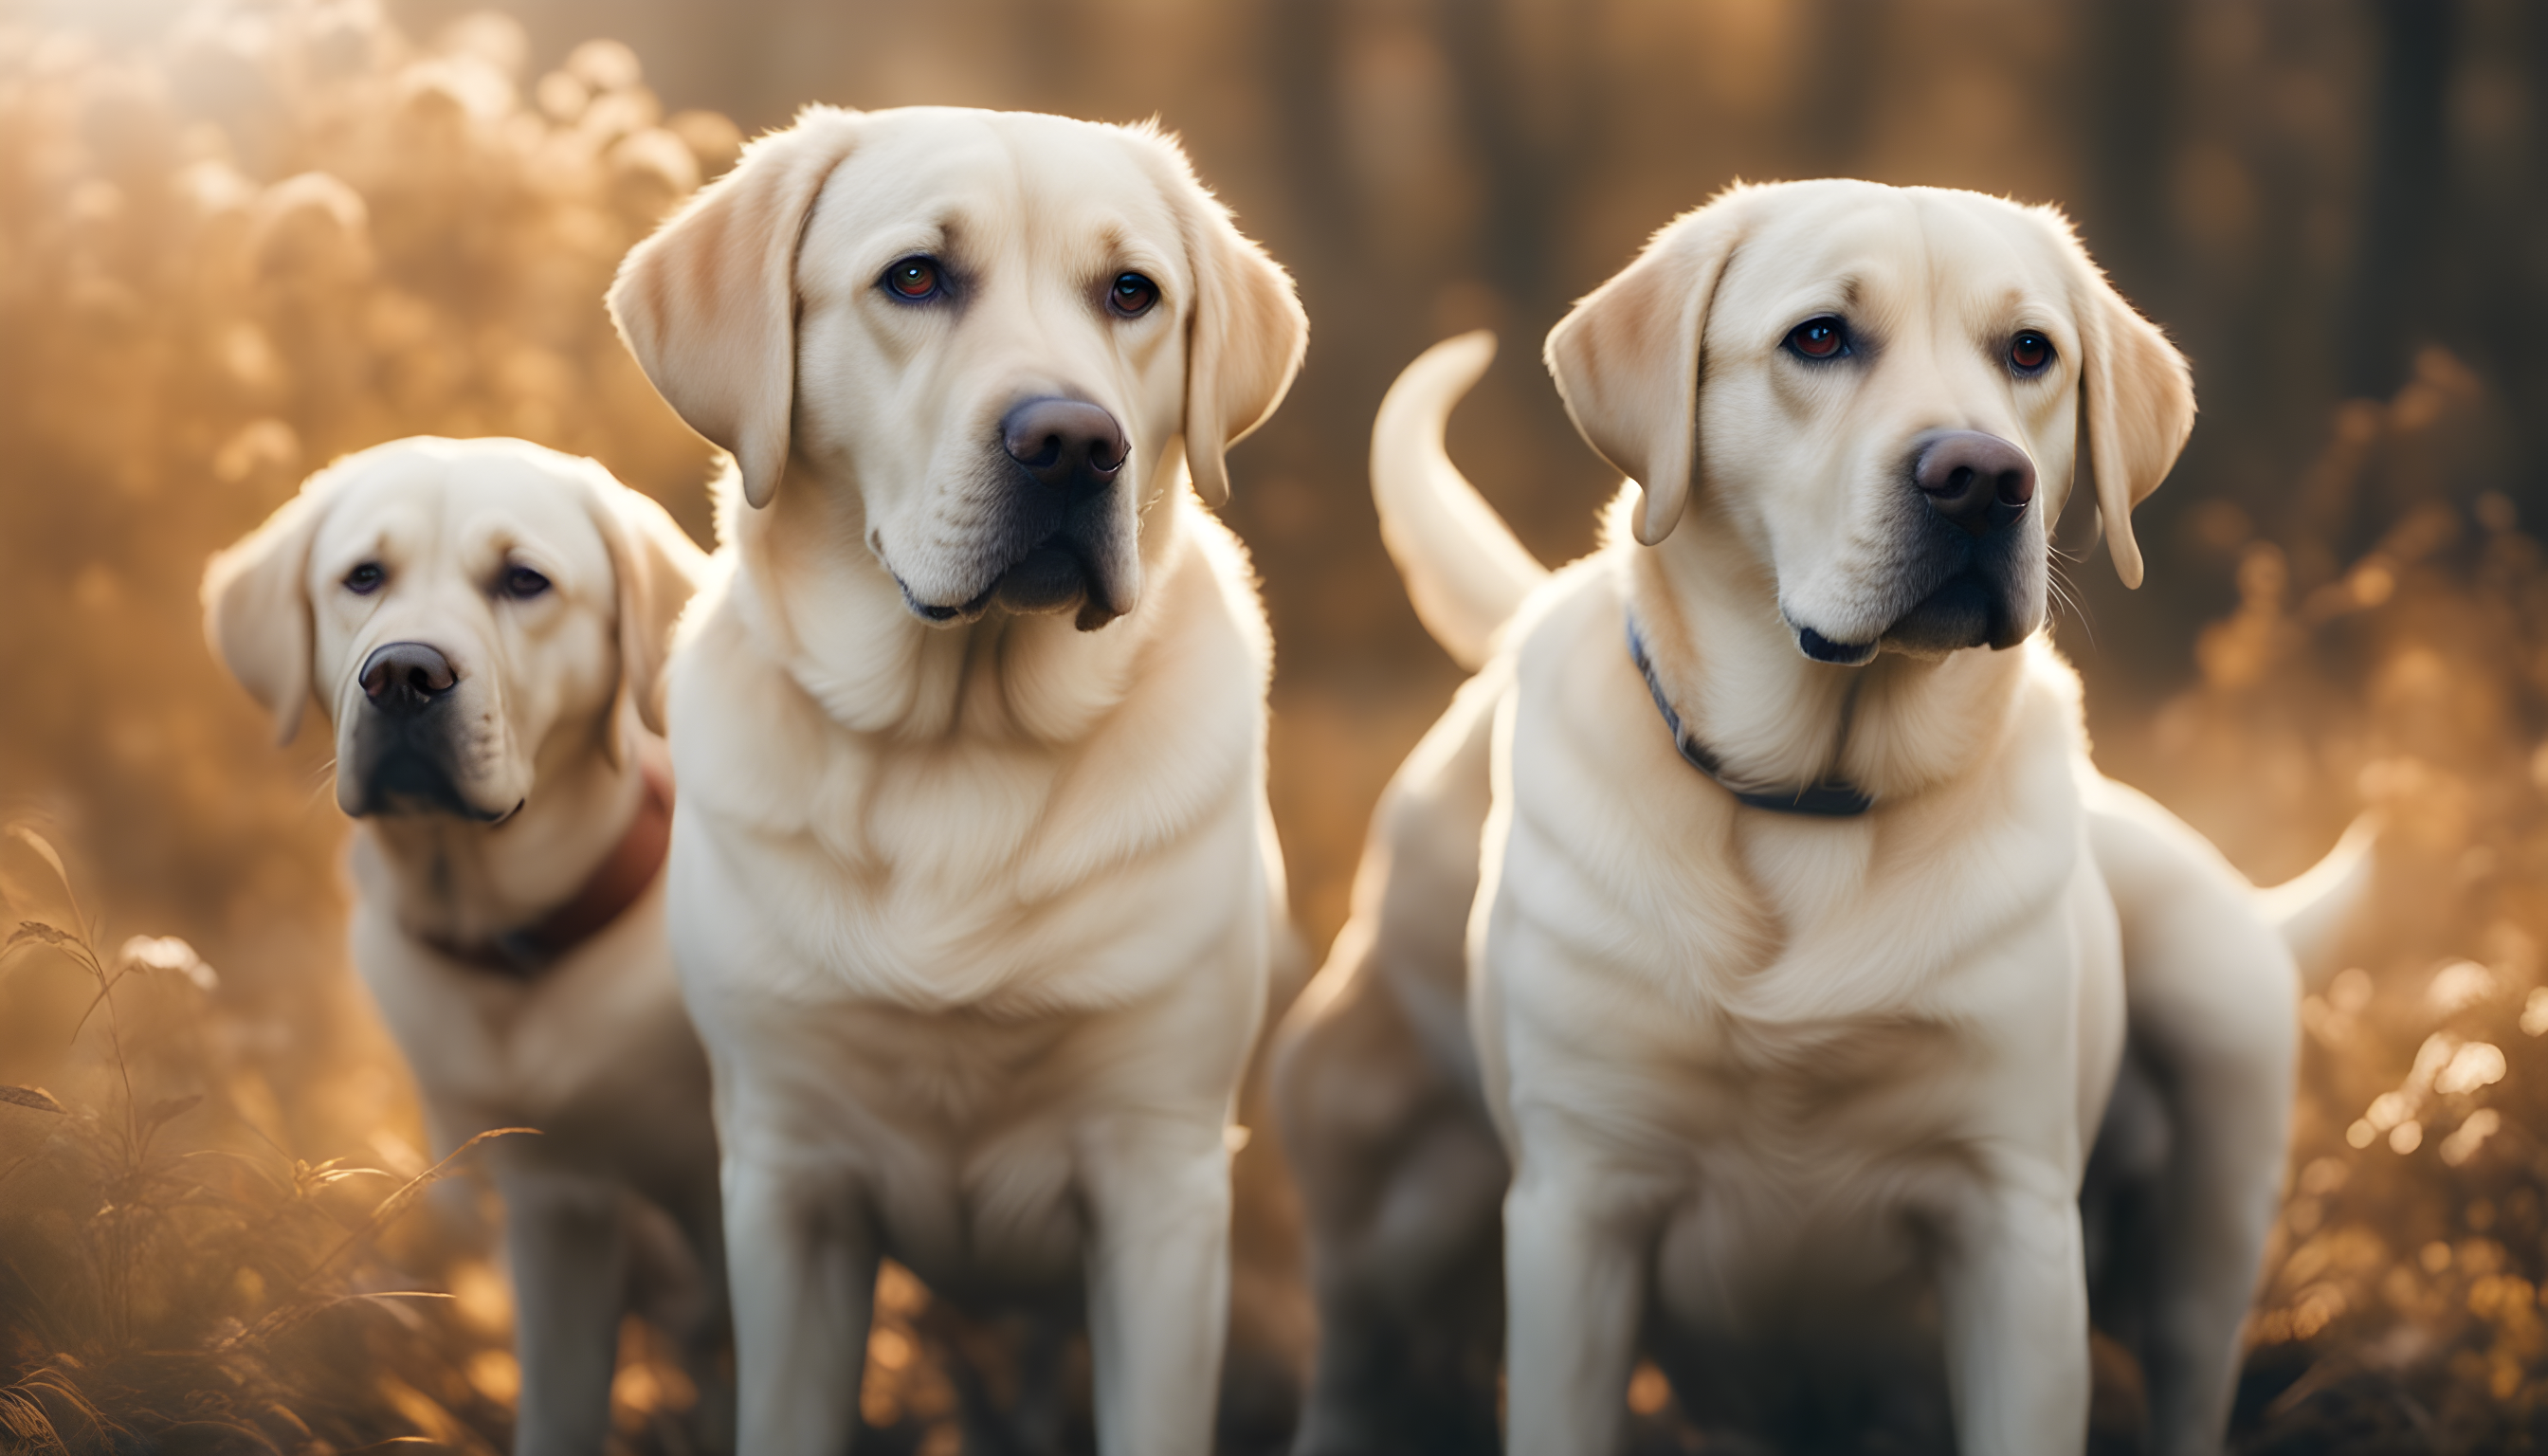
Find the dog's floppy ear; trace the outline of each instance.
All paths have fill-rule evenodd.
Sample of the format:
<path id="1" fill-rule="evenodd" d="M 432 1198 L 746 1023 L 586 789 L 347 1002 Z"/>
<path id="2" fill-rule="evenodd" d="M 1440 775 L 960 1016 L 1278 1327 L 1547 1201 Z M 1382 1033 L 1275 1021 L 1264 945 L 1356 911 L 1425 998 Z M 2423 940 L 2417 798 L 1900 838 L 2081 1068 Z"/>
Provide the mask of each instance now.
<path id="1" fill-rule="evenodd" d="M 228 670 L 274 718 L 279 746 L 293 741 L 312 693 L 313 627 L 306 584 L 312 545 L 339 474 L 333 469 L 317 473 L 258 528 L 209 560 L 201 588 L 207 641 Z"/>
<path id="2" fill-rule="evenodd" d="M 1196 296 L 1188 323 L 1184 442 L 1189 474 L 1199 498 L 1216 508 L 1227 503 L 1229 488 L 1225 457 L 1227 449 L 1257 427 L 1283 400 L 1302 364 L 1310 324 L 1289 276 L 1260 246 L 1239 232 L 1228 209 L 1203 188 L 1180 151 L 1164 137 L 1152 137 L 1168 157 L 1172 189 L 1179 194 Z"/>
<path id="3" fill-rule="evenodd" d="M 2158 488 L 2175 463 L 2193 427 L 2196 408 L 2188 361 L 2113 288 L 2073 238 L 2072 244 L 2082 276 L 2078 308 L 2082 344 L 2077 472 L 2091 485 L 2116 572 L 2128 588 L 2138 587 L 2144 566 L 2130 522 L 2133 509 Z"/>
<path id="4" fill-rule="evenodd" d="M 796 254 L 811 208 L 829 176 L 853 149 L 862 118 L 855 112 L 818 106 L 803 113 L 794 128 L 755 140 L 732 171 L 708 186 L 626 256 L 606 300 L 623 340 L 657 390 L 692 429 L 731 453 L 737 461 L 745 498 L 755 508 L 769 504 L 788 459 L 794 387 Z"/>
<path id="5" fill-rule="evenodd" d="M 1719 281 L 1741 239 L 1746 210 L 1738 190 L 1678 219 L 1655 234 L 1637 260 L 1583 299 L 1546 338 L 1545 360 L 1572 420 L 1593 451 L 1640 485 L 1644 500 L 1633 524 L 1638 541 L 1653 546 L 1670 534 L 1683 513 L 1698 464 L 1697 410 L 1705 319 Z"/>
<path id="6" fill-rule="evenodd" d="M 621 685 L 648 730 L 664 734 L 663 674 L 677 620 L 708 572 L 708 559 L 658 501 L 621 485 L 594 464 L 588 506 L 607 548 L 615 579 L 617 631 L 621 662 Z M 607 750 L 615 755 L 618 748 L 614 731 Z"/>

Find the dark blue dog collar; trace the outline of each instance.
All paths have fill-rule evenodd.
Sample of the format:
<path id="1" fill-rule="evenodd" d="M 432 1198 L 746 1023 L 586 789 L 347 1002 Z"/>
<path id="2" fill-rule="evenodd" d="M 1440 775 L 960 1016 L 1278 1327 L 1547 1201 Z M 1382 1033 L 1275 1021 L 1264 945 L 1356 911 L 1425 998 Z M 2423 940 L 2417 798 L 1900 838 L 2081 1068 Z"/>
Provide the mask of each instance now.
<path id="1" fill-rule="evenodd" d="M 1627 647 L 1683 758 L 1745 805 L 1769 811 L 1816 817 L 1846 818 L 1865 814 L 1873 804 L 1868 795 L 1844 779 L 1828 778 L 1790 790 L 1762 790 L 1746 788 L 1728 781 L 1716 757 L 1688 733 L 1656 675 L 1632 611 L 1625 614 Z"/>

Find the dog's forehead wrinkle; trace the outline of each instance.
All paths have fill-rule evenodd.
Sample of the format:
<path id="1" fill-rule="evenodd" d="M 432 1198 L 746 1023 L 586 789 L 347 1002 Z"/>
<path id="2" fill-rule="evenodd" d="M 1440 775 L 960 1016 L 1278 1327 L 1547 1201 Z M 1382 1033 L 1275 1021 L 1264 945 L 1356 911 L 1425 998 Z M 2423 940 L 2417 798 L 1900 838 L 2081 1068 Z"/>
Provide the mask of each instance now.
<path id="1" fill-rule="evenodd" d="M 1135 209 L 1114 202 L 1094 203 L 1076 198 L 1050 203 L 1048 225 L 1027 228 L 1024 234 L 1038 275 L 1075 291 L 1091 285 L 1102 290 L 1120 271 L 1141 271 L 1163 285 L 1176 286 L 1185 282 L 1175 256 L 1183 252 L 1182 244 L 1163 247 L 1162 242 L 1177 239 L 1172 218 L 1140 218 Z M 1092 296 L 1075 300 L 1085 307 L 1097 302 Z"/>
<path id="2" fill-rule="evenodd" d="M 1090 211 L 1112 209 L 1121 219 L 1113 225 L 1138 234 L 1132 219 L 1143 210 L 1165 211 L 1160 187 L 1123 143 L 1093 148 L 1085 146 L 1088 124 L 1072 123 L 1061 131 L 1019 123 L 1048 120 L 981 114 L 961 117 L 961 128 L 952 132 L 933 117 L 928 126 L 892 127 L 880 144 L 864 147 L 828 183 L 817 216 L 937 217 L 975 233 L 1033 229 L 1033 220 L 1068 219 L 1098 231 L 1110 224 L 1101 211 L 1093 221 Z"/>
<path id="3" fill-rule="evenodd" d="M 356 517 L 340 507 L 323 525 L 311 553 L 311 575 L 320 583 L 331 583 L 360 561 L 377 559 L 394 567 L 415 543 L 415 536 L 393 531 L 391 522 L 374 517 Z"/>
<path id="4" fill-rule="evenodd" d="M 376 479 L 351 481 L 342 500 L 333 505 L 311 550 L 311 565 L 336 575 L 360 561 L 379 560 L 396 570 L 427 558 L 440 545 L 444 517 L 424 500 L 399 494 L 404 482 Z"/>
<path id="5" fill-rule="evenodd" d="M 2042 224 L 2022 215 L 2003 216 L 1977 199 L 1948 194 L 1930 200 L 1920 209 L 1926 252 L 1924 269 L 1928 293 L 1943 307 L 2012 306 L 2017 299 L 2049 288 L 2058 292 L 2064 274 L 2055 254 L 2047 251 Z"/>
<path id="6" fill-rule="evenodd" d="M 490 571 L 509 554 L 536 559 L 543 572 L 598 576 L 607 575 L 607 549 L 587 505 L 581 484 L 546 472 L 503 473 L 458 481 L 445 493 L 447 519 L 444 538 L 468 569 Z"/>
<path id="7" fill-rule="evenodd" d="M 842 291 L 863 291 L 894 260 L 915 254 L 930 254 L 962 266 L 969 235 L 968 216 L 978 206 L 977 189 L 965 186 L 959 177 L 941 174 L 932 186 L 915 186 L 913 177 L 886 174 L 889 180 L 873 183 L 855 156 L 826 180 L 813 205 L 798 248 L 794 284 L 799 297 L 820 302 Z M 849 269 L 826 266 L 827 261 L 846 257 L 858 260 Z"/>
<path id="8" fill-rule="evenodd" d="M 978 262 L 966 245 L 973 232 L 967 228 L 960 210 L 953 209 L 908 225 L 883 229 L 868 249 L 876 272 L 906 257 L 925 254 L 939 258 L 961 276 L 967 267 Z M 838 281 L 846 286 L 863 287 L 871 280 L 853 272 Z"/>

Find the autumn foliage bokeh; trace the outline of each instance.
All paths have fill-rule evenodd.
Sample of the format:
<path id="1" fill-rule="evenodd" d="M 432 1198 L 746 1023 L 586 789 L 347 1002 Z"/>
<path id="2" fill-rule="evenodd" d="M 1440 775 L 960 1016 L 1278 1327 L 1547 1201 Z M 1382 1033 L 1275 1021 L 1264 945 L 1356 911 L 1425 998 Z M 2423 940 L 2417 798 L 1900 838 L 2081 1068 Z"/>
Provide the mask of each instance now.
<path id="1" fill-rule="evenodd" d="M 1652 227 L 1731 175 L 1754 137 L 1777 168 L 2090 193 L 2088 241 L 2171 308 L 2211 407 L 2186 467 L 2143 518 L 2153 584 L 2135 599 L 2073 563 L 2087 610 L 2058 629 L 2088 678 L 2101 762 L 2182 812 L 2260 881 L 2302 869 L 2367 805 L 2387 817 L 2370 911 L 2311 994 L 2293 1187 L 2262 1295 L 2237 1428 L 2249 1451 L 2514 1450 L 2548 1434 L 2548 566 L 2537 543 L 2528 377 L 2437 334 L 2402 351 L 2395 378 L 2266 377 L 2283 342 L 2229 339 L 2220 318 L 2273 321 L 2343 302 L 2345 267 L 2311 228 L 2346 227 L 2341 205 L 2279 210 L 2329 156 L 2374 150 L 2378 136 L 2285 142 L 2347 95 L 2288 5 L 2249 0 L 2201 15 L 2176 170 L 2137 183 L 2093 127 L 2077 144 L 1991 133 L 2008 89 L 1925 111 L 1885 66 L 1948 53 L 1901 17 L 2003 29 L 1982 61 L 2010 73 L 2120 19 L 2095 5 L 2056 25 L 1968 4 L 1906 0 L 1874 41 L 1838 29 L 1855 7 L 1789 7 L 1823 29 L 1774 34 L 1761 6 L 1603 7 L 1587 36 L 1552 28 L 1563 7 L 1508 6 L 1528 46 L 1470 54 L 1457 28 L 1415 5 L 1309 3 L 1290 32 L 1249 6 L 1228 16 L 1085 0 L 1070 12 L 1211 64 L 1160 103 L 1250 227 L 1300 271 L 1318 328 L 1302 392 L 1236 461 L 1234 519 L 1256 553 L 1280 637 L 1274 786 L 1302 923 L 1315 946 L 1335 930 L 1371 797 L 1456 679 L 1415 629 L 1378 550 L 1358 463 L 1378 387 L 1431 335 L 1485 321 L 1506 330 L 1506 351 L 1452 446 L 1543 553 L 1581 548 L 1606 483 L 1547 400 L 1528 341 Z M 285 749 L 200 644 L 200 567 L 336 454 L 409 433 L 510 433 L 595 457 L 705 537 L 708 450 L 669 415 L 617 345 L 598 301 L 622 251 L 742 143 L 725 114 L 665 106 L 629 46 L 418 4 L 410 27 L 354 0 L 224 0 L 112 35 L 0 3 L 0 800 L 68 855 L 66 885 L 32 837 L 1 843 L 0 1086 L 47 1089 L 0 1102 L 0 1448 L 341 1451 L 392 1438 L 500 1450 L 512 1398 L 502 1281 L 486 1254 L 487 1197 L 460 1164 L 432 1190 L 405 1076 L 343 969 L 337 814 L 318 732 Z M 900 1274 L 886 1288 L 865 1411 L 880 1450 L 953 1451 L 982 1330 L 952 1324 Z M 985 81 L 946 63 L 871 77 L 878 94 L 760 98 L 754 126 L 805 100 L 1007 100 L 1116 116 L 1059 80 Z M 617 1397 L 629 1448 L 688 1450 L 691 1390 L 633 1320 Z M 1298 1292 L 1260 1262 L 1240 1280 L 1260 1356 L 1296 1367 L 1312 1336 Z M 1786 101 L 1743 65 L 1823 77 L 1870 45 L 1877 68 L 1854 119 Z M 2173 273 L 2097 213 L 2139 186 L 2186 218 Z M 1262 1250 L 1283 1248 L 1284 1192 L 1260 1137 L 1246 1184 Z M 2101 1364 L 2100 1441 L 2125 1442 L 2135 1422 L 2130 1369 Z M 1660 1386 L 1640 1382 L 1641 1442 L 1694 1450 Z M 2279 111 L 2260 120 L 2228 101 L 2240 66 L 2273 64 Z M 1475 167 L 1428 163 L 1454 134 L 1483 138 Z M 1511 115 L 1484 109 L 1473 73 L 1511 79 Z"/>

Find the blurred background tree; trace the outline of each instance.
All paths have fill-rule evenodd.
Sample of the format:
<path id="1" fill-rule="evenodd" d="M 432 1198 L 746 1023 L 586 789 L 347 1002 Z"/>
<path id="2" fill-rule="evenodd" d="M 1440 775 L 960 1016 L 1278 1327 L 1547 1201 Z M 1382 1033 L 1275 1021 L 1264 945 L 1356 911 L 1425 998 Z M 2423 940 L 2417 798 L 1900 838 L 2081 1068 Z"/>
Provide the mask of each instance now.
<path id="1" fill-rule="evenodd" d="M 1622 263 L 1653 228 L 1732 180 L 1827 174 L 1972 188 L 2065 206 L 2118 283 L 2195 357 L 2205 412 L 2187 456 L 2141 527 L 2157 543 L 2152 590 L 2127 597 L 2101 569 L 2078 571 L 2094 642 L 2073 629 L 2101 724 L 2135 721 L 2189 675 L 2195 629 L 2234 604 L 2233 559 L 2248 535 L 2307 529 L 2333 557 L 2294 561 L 2304 589 L 2375 540 L 2397 502 L 2320 500 L 2296 487 L 2341 400 L 2389 398 L 2438 346 L 2484 382 L 2475 445 L 2439 488 L 2461 503 L 2494 489 L 2528 513 L 2548 507 L 2548 360 L 2530 345 L 2548 317 L 2548 13 L 2511 0 L 952 0 L 924 7 L 842 0 L 512 0 L 515 53 L 494 57 L 527 102 L 592 38 L 625 42 L 665 111 L 714 111 L 750 133 L 783 124 L 802 103 L 1022 106 L 1118 121 L 1157 116 L 1182 135 L 1205 176 L 1298 277 L 1315 323 L 1310 361 L 1290 402 L 1248 449 L 1233 516 L 1257 553 L 1274 606 L 1288 731 L 1321 750 L 1339 733 L 1368 744 L 1375 714 L 1408 742 L 1452 676 L 1419 633 L 1370 529 L 1360 462 L 1371 412 L 1398 366 L 1459 327 L 1496 327 L 1507 348 L 1453 429 L 1453 450 L 1531 545 L 1553 560 L 1584 550 L 1607 476 L 1569 428 L 1536 360 L 1536 341 L 1570 302 Z M 0 13 L 125 52 L 167 43 L 178 0 L 0 0 Z M 1340 774 L 1323 751 L 1278 756 L 1288 821 L 1356 822 L 1390 757 L 1358 752 Z M 382 0 L 405 35 L 463 46 L 480 0 Z M 1302 864 L 1303 910 L 1315 934 L 1338 923 L 1349 864 Z M 201 85 L 172 104 L 215 120 L 241 99 Z M 702 521 L 694 494 L 663 483 L 687 521 Z M 376 16 L 372 0 L 320 9 Z"/>
<path id="2" fill-rule="evenodd" d="M 1251 447 L 1234 515 L 1262 562 L 1275 608 L 1291 731 L 1327 741 L 1327 714 L 1406 700 L 1402 742 L 1450 680 L 1414 624 L 1369 527 L 1359 461 L 1373 407 L 1398 367 L 1432 339 L 1464 326 L 1497 327 L 1507 348 L 1453 431 L 1454 453 L 1544 557 L 1575 555 L 1609 481 L 1567 426 L 1535 357 L 1545 328 L 1666 220 L 1734 179 L 1835 174 L 1977 189 L 2065 206 L 2120 285 L 2195 357 L 2205 411 L 2189 454 L 2142 529 L 2161 544 L 2151 591 L 2127 598 L 2101 569 L 2080 571 L 2096 644 L 2079 639 L 2101 724 L 2134 721 L 2189 675 L 2195 628 L 2232 605 L 2236 536 L 2308 528 L 2343 560 L 2371 545 L 2396 503 L 2303 500 L 2295 485 L 2342 399 L 2388 399 L 2437 345 L 2484 380 L 2488 401 L 2469 426 L 2490 438 L 2442 488 L 2462 503 L 2495 489 L 2530 515 L 2548 507 L 2548 361 L 2532 344 L 2548 317 L 2548 16 L 2520 0 L 956 0 L 920 9 L 856 0 L 514 0 L 538 67 L 593 34 L 629 42 L 669 106 L 712 107 L 757 132 L 812 99 L 874 107 L 924 102 L 1029 107 L 1123 121 L 1157 115 L 1184 136 L 1206 177 L 1298 275 L 1315 323 L 1311 359 L 1292 401 Z M 1304 910 L 1318 931 L 1339 918 L 1344 865 L 1303 865 Z M 476 0 L 393 0 L 408 29 L 428 36 Z M 1349 771 L 1333 812 L 1356 818 L 1377 768 Z M 1317 790 L 1287 781 L 1286 806 L 1308 815 Z M 2296 562 L 2305 588 L 2335 566 Z"/>

